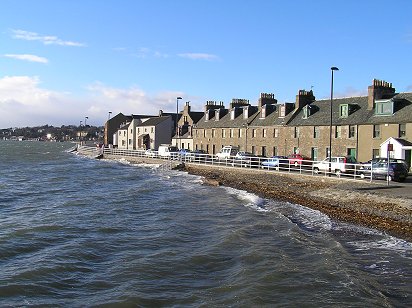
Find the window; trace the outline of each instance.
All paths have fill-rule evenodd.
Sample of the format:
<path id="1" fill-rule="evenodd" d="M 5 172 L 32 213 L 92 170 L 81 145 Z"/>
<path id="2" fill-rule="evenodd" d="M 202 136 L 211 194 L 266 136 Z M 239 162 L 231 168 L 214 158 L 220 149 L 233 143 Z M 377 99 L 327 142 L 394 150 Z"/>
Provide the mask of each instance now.
<path id="1" fill-rule="evenodd" d="M 354 138 L 356 133 L 356 127 L 353 125 L 349 125 L 349 132 L 348 137 L 350 138 Z"/>
<path id="2" fill-rule="evenodd" d="M 188 121 L 188 117 L 186 116 L 184 116 L 184 122 L 187 123 Z"/>
<path id="3" fill-rule="evenodd" d="M 392 115 L 393 113 L 393 101 L 391 100 L 376 100 L 375 103 L 375 115 Z"/>
<path id="4" fill-rule="evenodd" d="M 265 138 L 266 138 L 266 129 L 263 129 L 262 132 L 262 137 Z"/>
<path id="5" fill-rule="evenodd" d="M 224 129 L 222 129 L 222 138 L 226 138 L 226 130 Z"/>
<path id="6" fill-rule="evenodd" d="M 280 116 L 278 117 L 285 117 L 286 113 L 286 107 L 285 105 L 281 105 L 280 108 Z"/>
<path id="7" fill-rule="evenodd" d="M 255 154 L 255 146 L 252 146 L 251 149 L 251 153 L 254 154 Z"/>
<path id="8" fill-rule="evenodd" d="M 262 148 L 262 153 L 261 154 L 262 156 L 266 156 L 266 146 L 262 146 L 261 150 Z"/>
<path id="9" fill-rule="evenodd" d="M 377 125 L 373 125 L 373 138 L 380 138 L 380 126 L 379 124 Z"/>
<path id="10" fill-rule="evenodd" d="M 349 109 L 348 104 L 341 104 L 340 107 L 340 118 L 347 118 L 349 113 L 348 114 Z"/>
<path id="11" fill-rule="evenodd" d="M 372 158 L 379 158 L 380 156 L 380 149 L 372 149 Z"/>
<path id="12" fill-rule="evenodd" d="M 151 128 L 151 133 L 154 133 L 154 127 Z"/>
<path id="13" fill-rule="evenodd" d="M 140 128 L 138 128 L 138 134 L 140 134 Z"/>
<path id="14" fill-rule="evenodd" d="M 203 129 L 203 136 L 205 139 L 206 135 L 206 129 Z"/>
<path id="15" fill-rule="evenodd" d="M 130 129 L 130 134 L 133 134 L 133 129 Z"/>
<path id="16" fill-rule="evenodd" d="M 302 118 L 305 119 L 307 119 L 309 115 L 309 111 L 310 109 L 308 108 L 311 108 L 307 105 L 303 107 L 303 114 Z"/>
<path id="17" fill-rule="evenodd" d="M 242 138 L 242 129 L 239 128 L 238 133 L 238 138 Z"/>
<path id="18" fill-rule="evenodd" d="M 335 138 L 341 138 L 341 126 L 335 126 Z"/>
<path id="19" fill-rule="evenodd" d="M 252 138 L 255 138 L 256 136 L 256 130 L 254 129 L 252 129 Z"/>
<path id="20" fill-rule="evenodd" d="M 278 128 L 274 128 L 274 137 L 277 138 L 278 136 L 278 132 L 279 134 Z"/>
<path id="21" fill-rule="evenodd" d="M 294 127 L 294 138 L 299 138 L 299 128 L 298 127 Z"/>
<path id="22" fill-rule="evenodd" d="M 229 132 L 229 137 L 232 138 L 233 138 L 233 129 L 230 129 Z"/>
<path id="23" fill-rule="evenodd" d="M 212 138 L 213 138 L 217 135 L 214 133 L 216 133 L 214 128 L 213 130 L 212 128 Z"/>
<path id="24" fill-rule="evenodd" d="M 319 138 L 319 134 L 320 136 L 319 132 L 319 128 L 318 126 L 314 126 L 313 134 L 313 138 Z"/>
<path id="25" fill-rule="evenodd" d="M 405 137 L 406 135 L 406 124 L 399 124 L 399 137 Z"/>
<path id="26" fill-rule="evenodd" d="M 266 109 L 264 105 L 261 110 L 260 118 L 263 118 L 263 120 L 266 116 Z"/>
<path id="27" fill-rule="evenodd" d="M 132 143 L 132 139 L 128 139 L 128 144 L 131 145 Z"/>
<path id="28" fill-rule="evenodd" d="M 347 148 L 347 155 L 349 156 L 356 157 L 356 149 L 354 148 Z"/>
<path id="29" fill-rule="evenodd" d="M 298 147 L 294 147 L 293 150 L 293 154 L 298 154 L 298 151 L 299 153 Z"/>
<path id="30" fill-rule="evenodd" d="M 276 156 L 278 151 L 277 152 L 277 148 L 275 145 L 273 148 L 273 156 Z"/>
<path id="31" fill-rule="evenodd" d="M 312 147 L 311 150 L 311 160 L 316 161 L 318 158 L 318 148 L 316 147 Z"/>

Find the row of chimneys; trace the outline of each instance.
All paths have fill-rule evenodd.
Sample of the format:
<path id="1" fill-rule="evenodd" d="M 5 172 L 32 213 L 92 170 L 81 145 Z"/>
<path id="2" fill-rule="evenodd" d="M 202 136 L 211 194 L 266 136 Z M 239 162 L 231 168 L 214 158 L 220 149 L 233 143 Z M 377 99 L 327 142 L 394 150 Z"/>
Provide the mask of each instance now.
<path id="1" fill-rule="evenodd" d="M 392 83 L 387 82 L 382 80 L 373 79 L 372 85 L 368 87 L 368 110 L 374 109 L 374 105 L 375 101 L 380 99 L 391 98 L 395 93 L 395 88 L 392 87 Z M 315 97 L 312 90 L 308 91 L 304 90 L 299 90 L 298 95 L 296 95 L 295 109 L 300 109 L 309 104 L 315 101 Z M 259 98 L 258 105 L 259 110 L 261 110 L 263 106 L 268 105 L 277 104 L 277 100 L 275 98 L 273 93 L 261 93 Z M 250 106 L 249 100 L 245 99 L 232 99 L 232 101 L 230 104 L 230 109 L 234 109 L 236 107 Z M 205 108 L 205 112 L 212 109 L 224 109 L 224 105 L 222 101 L 218 104 L 214 101 L 207 101 Z"/>

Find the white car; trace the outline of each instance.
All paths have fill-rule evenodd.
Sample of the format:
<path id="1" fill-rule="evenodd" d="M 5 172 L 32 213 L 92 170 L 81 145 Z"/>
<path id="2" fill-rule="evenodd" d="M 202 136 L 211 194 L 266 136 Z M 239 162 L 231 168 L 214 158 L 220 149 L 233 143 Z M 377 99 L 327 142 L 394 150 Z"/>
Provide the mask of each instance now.
<path id="1" fill-rule="evenodd" d="M 331 173 L 334 173 L 339 176 L 342 173 L 354 172 L 355 168 L 355 164 L 357 164 L 357 162 L 355 158 L 351 156 L 347 156 L 345 157 L 337 157 L 327 158 L 322 161 L 316 162 L 313 165 L 313 170 L 315 174 L 317 174 L 321 172 L 321 171 L 325 173 L 329 171 L 329 165 Z"/>
<path id="2" fill-rule="evenodd" d="M 239 148 L 238 147 L 230 146 L 224 146 L 216 155 L 217 159 L 222 160 L 229 159 L 229 158 L 234 156 L 239 152 Z"/>

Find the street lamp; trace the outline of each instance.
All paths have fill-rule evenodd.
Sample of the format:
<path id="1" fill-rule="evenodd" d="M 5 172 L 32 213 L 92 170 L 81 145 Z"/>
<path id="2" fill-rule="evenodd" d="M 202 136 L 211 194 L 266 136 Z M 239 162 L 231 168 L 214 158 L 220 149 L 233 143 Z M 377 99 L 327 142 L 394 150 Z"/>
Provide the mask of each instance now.
<path id="1" fill-rule="evenodd" d="M 80 121 L 79 128 L 79 143 L 81 146 L 81 133 L 82 121 Z"/>
<path id="2" fill-rule="evenodd" d="M 178 129 L 178 111 L 179 107 L 178 109 L 179 100 L 183 98 L 181 97 L 177 97 L 176 102 L 176 136 L 179 136 Z M 178 148 L 178 140 L 176 137 L 176 145 Z"/>
<path id="3" fill-rule="evenodd" d="M 86 140 L 87 133 L 86 132 L 86 128 L 87 130 L 86 125 L 87 125 L 86 122 L 88 118 L 88 116 L 85 116 L 84 124 L 85 134 L 85 138 L 84 139 Z M 86 141 L 85 142 L 86 144 Z"/>
<path id="4" fill-rule="evenodd" d="M 247 152 L 247 137 L 248 123 L 245 123 L 241 126 L 245 127 L 245 152 Z"/>
<path id="5" fill-rule="evenodd" d="M 336 67 L 331 67 L 331 90 L 330 109 L 330 118 L 329 137 L 329 176 L 331 176 L 331 172 L 332 154 L 332 115 L 333 97 L 333 89 L 334 75 L 334 71 L 338 71 L 339 69 Z"/>

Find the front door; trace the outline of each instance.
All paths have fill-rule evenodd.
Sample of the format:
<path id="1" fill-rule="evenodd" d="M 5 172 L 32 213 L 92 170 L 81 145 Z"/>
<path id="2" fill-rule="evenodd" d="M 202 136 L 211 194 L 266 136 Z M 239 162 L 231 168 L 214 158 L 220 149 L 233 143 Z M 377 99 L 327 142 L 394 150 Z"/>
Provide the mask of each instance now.
<path id="1" fill-rule="evenodd" d="M 405 159 L 408 163 L 410 167 L 411 166 L 412 161 L 411 158 L 411 150 L 405 150 Z M 410 169 L 410 170 L 407 171 L 410 172 L 411 168 Z"/>

